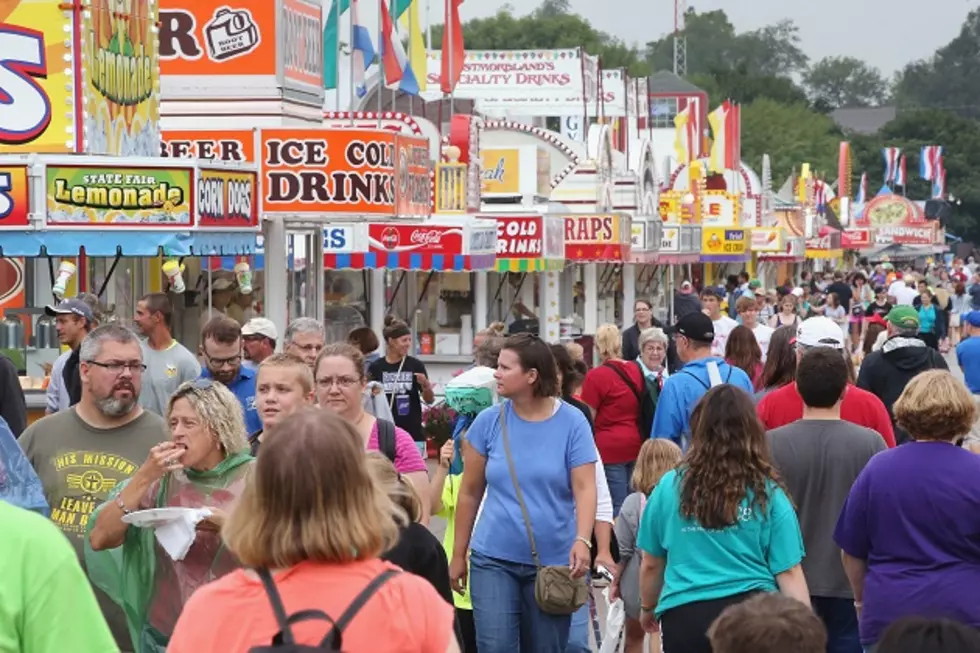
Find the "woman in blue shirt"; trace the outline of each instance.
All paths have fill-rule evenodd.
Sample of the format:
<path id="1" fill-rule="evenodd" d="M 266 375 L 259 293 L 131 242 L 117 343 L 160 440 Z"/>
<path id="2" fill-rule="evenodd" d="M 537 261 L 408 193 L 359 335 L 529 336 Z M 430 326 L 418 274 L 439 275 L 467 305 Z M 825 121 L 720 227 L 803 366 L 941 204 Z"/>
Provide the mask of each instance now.
<path id="1" fill-rule="evenodd" d="M 941 319 L 940 310 L 937 306 L 934 300 L 934 296 L 930 290 L 925 290 L 920 295 L 920 303 L 918 308 L 918 312 L 920 325 L 919 338 L 929 346 L 934 349 L 938 350 L 941 333 Z"/>
<path id="2" fill-rule="evenodd" d="M 463 450 L 465 473 L 462 478 L 456 516 L 454 550 L 449 572 L 456 591 L 462 591 L 467 581 L 466 553 L 471 550 L 469 577 L 478 650 L 482 653 L 562 653 L 566 647 L 571 617 L 546 614 L 536 605 L 534 588 L 537 569 L 508 464 L 501 423 L 504 419 L 516 476 L 525 501 L 540 563 L 545 566 L 568 565 L 576 576 L 584 575 L 590 563 L 591 538 L 596 510 L 596 450 L 587 420 L 577 408 L 560 401 L 556 363 L 548 344 L 533 335 L 521 334 L 507 338 L 499 355 L 496 376 L 498 395 L 510 400 L 480 412 L 467 432 Z"/>
<path id="3" fill-rule="evenodd" d="M 692 440 L 686 458 L 676 470 L 667 473 L 653 491 L 641 519 L 636 547 L 644 551 L 640 573 L 641 623 L 648 632 L 660 630 L 664 653 L 712 653 L 706 633 L 713 620 L 727 607 L 760 592 L 778 591 L 809 605 L 809 594 L 800 563 L 805 553 L 796 513 L 772 463 L 764 429 L 757 417 L 751 397 L 741 389 L 725 384 L 711 389 L 697 404 L 690 418 Z"/>

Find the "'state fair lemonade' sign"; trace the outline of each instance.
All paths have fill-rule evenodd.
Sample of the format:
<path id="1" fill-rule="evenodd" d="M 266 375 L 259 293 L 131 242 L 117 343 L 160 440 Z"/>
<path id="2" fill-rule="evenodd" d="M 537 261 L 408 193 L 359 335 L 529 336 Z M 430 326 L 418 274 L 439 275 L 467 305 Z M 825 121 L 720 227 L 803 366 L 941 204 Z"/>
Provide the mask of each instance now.
<path id="1" fill-rule="evenodd" d="M 61 9 L 58 2 L 47 0 L 7 0 L 0 5 L 0 73 L 0 154 L 23 152 L 38 153 L 62 153 L 80 151 L 82 126 L 75 111 L 75 94 L 71 74 L 71 59 L 72 8 Z"/>
<path id="2" fill-rule="evenodd" d="M 193 187 L 192 170 L 183 168 L 130 168 L 64 167 L 48 166 L 47 171 L 47 224 L 53 226 L 79 226 L 91 223 L 122 226 L 136 225 L 161 227 L 190 226 L 192 222 Z"/>
<path id="3" fill-rule="evenodd" d="M 198 226 L 203 227 L 236 228 L 258 227 L 258 211 L 256 193 L 257 173 L 248 171 L 210 170 L 201 170 L 198 185 Z"/>

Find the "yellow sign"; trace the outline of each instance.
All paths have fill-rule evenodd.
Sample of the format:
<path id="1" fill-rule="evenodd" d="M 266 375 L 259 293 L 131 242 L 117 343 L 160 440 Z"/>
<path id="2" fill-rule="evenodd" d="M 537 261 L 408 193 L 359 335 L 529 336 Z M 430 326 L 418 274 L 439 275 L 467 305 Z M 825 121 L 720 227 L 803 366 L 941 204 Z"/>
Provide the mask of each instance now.
<path id="1" fill-rule="evenodd" d="M 702 227 L 702 254 L 705 260 L 712 261 L 736 261 L 744 259 L 748 251 L 747 243 L 748 239 L 748 231 L 744 229 L 719 227 Z"/>
<path id="2" fill-rule="evenodd" d="M 664 223 L 681 223 L 680 193 L 676 191 L 662 191 L 659 197 L 659 212 L 661 219 Z"/>
<path id="3" fill-rule="evenodd" d="M 520 149 L 485 149 L 481 151 L 482 171 L 481 194 L 502 194 L 515 195 L 520 193 Z"/>
<path id="4" fill-rule="evenodd" d="M 72 30 L 72 6 L 48 0 L 12 0 L 0 3 L 0 36 L 4 45 L 0 58 L 0 69 L 6 78 L 0 81 L 0 140 L 0 154 L 23 152 L 42 153 L 58 153 L 73 152 L 82 127 L 75 105 L 71 72 L 73 58 L 70 46 Z"/>
<path id="5" fill-rule="evenodd" d="M 130 156 L 160 156 L 158 37 L 155 28 L 158 18 L 157 3 L 150 0 L 92 0 L 91 9 L 86 11 L 83 31 L 85 47 L 83 68 L 85 105 L 88 116 L 85 127 L 89 153 Z"/>

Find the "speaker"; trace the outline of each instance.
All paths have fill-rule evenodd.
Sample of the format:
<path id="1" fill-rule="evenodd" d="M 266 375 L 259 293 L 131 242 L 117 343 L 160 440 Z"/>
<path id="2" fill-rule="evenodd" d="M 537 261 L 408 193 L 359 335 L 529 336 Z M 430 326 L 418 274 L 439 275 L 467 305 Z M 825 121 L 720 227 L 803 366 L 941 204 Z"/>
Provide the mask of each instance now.
<path id="1" fill-rule="evenodd" d="M 944 200 L 934 199 L 930 199 L 925 202 L 924 212 L 926 220 L 939 220 L 941 225 L 945 225 L 952 212 L 952 208 L 950 204 Z"/>

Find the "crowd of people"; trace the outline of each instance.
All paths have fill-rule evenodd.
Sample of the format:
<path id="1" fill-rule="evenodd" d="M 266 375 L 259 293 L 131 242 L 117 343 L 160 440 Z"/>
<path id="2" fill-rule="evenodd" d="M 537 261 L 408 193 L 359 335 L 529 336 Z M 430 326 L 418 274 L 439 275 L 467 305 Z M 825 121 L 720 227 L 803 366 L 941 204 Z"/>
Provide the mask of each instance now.
<path id="1" fill-rule="evenodd" d="M 689 280 L 678 286 L 669 325 L 657 320 L 652 302 L 637 300 L 632 326 L 601 325 L 594 337 L 594 366 L 577 344 L 548 344 L 529 332 L 504 337 L 498 324 L 476 335 L 473 366 L 459 377 L 465 402 L 445 392 L 457 414 L 454 433 L 428 465 L 424 418 L 437 393 L 406 324 L 389 317 L 380 336 L 361 326 L 343 342 L 327 342 L 323 325 L 310 317 L 291 321 L 281 341 L 274 323 L 257 316 L 243 325 L 221 314 L 206 320 L 194 354 L 172 338 L 170 298 L 154 293 L 140 299 L 131 326 L 103 319 L 96 297 L 81 296 L 48 307 L 67 352 L 54 364 L 45 417 L 29 425 L 15 397 L 0 397 L 0 436 L 20 445 L 0 450 L 0 495 L 15 503 L 39 487 L 42 516 L 0 501 L 0 645 L 0 651 L 177 653 L 293 650 L 548 653 L 593 651 L 596 588 L 608 582 L 607 597 L 625 613 L 620 642 L 626 653 L 847 653 L 980 652 L 980 519 L 972 509 L 980 503 L 976 392 L 980 392 L 980 278 L 971 260 L 917 270 L 880 265 L 795 280 L 770 291 L 746 273 L 698 291 Z M 942 353 L 954 345 L 965 383 L 952 376 Z M 492 393 L 465 385 L 474 373 L 492 381 Z M 447 522 L 442 542 L 427 528 L 433 515 Z"/>

